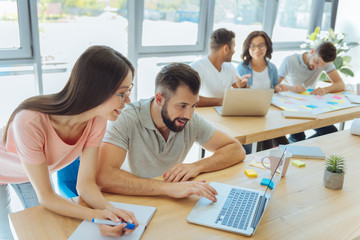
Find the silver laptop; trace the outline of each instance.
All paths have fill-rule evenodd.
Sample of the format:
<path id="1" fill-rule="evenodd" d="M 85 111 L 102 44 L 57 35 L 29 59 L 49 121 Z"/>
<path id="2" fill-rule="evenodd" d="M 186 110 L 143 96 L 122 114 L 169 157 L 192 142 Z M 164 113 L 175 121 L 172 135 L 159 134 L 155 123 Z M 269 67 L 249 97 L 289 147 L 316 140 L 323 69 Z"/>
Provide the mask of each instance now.
<path id="1" fill-rule="evenodd" d="M 223 105 L 215 107 L 215 110 L 222 116 L 265 116 L 269 109 L 274 91 L 273 89 L 248 89 L 250 88 L 242 89 L 236 88 L 232 88 L 225 91 L 223 102 Z"/>
<path id="2" fill-rule="evenodd" d="M 263 191 L 225 184 L 215 182 L 211 182 L 210 185 L 215 188 L 218 193 L 217 198 L 217 202 L 213 202 L 203 197 L 199 200 L 192 210 L 187 219 L 188 222 L 236 233 L 243 235 L 249 236 L 253 235 L 268 205 L 269 201 L 273 194 L 281 178 L 281 172 L 279 173 L 274 173 L 271 177 L 272 187 L 266 186 Z M 286 148 L 281 157 L 283 161 L 279 161 L 277 169 L 281 169 L 286 155 Z"/>

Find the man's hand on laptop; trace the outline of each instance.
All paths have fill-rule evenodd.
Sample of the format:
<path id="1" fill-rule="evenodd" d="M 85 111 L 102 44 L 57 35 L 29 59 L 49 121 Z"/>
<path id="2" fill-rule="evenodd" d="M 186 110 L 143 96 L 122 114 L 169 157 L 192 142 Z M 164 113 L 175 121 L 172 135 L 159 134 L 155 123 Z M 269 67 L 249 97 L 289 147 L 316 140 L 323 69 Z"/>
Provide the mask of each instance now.
<path id="1" fill-rule="evenodd" d="M 193 178 L 199 175 L 200 174 L 200 170 L 197 165 L 193 164 L 177 164 L 174 166 L 169 170 L 163 174 L 164 181 L 169 182 L 182 182 L 187 181 L 191 178 Z"/>
<path id="2" fill-rule="evenodd" d="M 163 185 L 167 188 L 165 191 L 166 192 L 168 196 L 175 198 L 184 198 L 188 197 L 193 194 L 198 195 L 196 196 L 204 197 L 210 200 L 211 201 L 217 201 L 216 195 L 218 194 L 216 190 L 204 181 L 202 180 L 200 181 L 192 181 L 182 182 L 167 184 Z"/>

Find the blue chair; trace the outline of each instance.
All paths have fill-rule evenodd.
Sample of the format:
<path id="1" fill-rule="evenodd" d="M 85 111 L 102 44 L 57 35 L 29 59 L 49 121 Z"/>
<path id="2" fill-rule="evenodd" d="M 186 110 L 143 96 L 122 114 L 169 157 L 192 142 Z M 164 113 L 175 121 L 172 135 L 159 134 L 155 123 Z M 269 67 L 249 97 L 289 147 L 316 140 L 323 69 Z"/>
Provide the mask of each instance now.
<path id="1" fill-rule="evenodd" d="M 76 189 L 77 179 L 79 168 L 80 161 L 80 157 L 78 157 L 75 161 L 57 172 L 57 181 L 60 194 L 64 197 L 69 198 L 77 197 L 78 193 Z"/>

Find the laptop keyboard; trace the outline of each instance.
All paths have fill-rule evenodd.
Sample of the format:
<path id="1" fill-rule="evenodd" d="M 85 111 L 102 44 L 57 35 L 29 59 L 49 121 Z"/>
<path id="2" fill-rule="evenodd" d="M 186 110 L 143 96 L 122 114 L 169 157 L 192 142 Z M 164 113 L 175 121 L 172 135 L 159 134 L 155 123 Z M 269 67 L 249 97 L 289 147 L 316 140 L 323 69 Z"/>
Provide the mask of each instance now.
<path id="1" fill-rule="evenodd" d="M 255 205 L 257 197 L 258 197 L 259 193 L 254 192 L 245 190 L 232 188 L 226 201 L 215 222 L 217 224 L 221 221 L 221 225 L 225 225 L 231 227 L 239 229 L 247 229 L 250 221 L 251 214 L 254 210 Z"/>

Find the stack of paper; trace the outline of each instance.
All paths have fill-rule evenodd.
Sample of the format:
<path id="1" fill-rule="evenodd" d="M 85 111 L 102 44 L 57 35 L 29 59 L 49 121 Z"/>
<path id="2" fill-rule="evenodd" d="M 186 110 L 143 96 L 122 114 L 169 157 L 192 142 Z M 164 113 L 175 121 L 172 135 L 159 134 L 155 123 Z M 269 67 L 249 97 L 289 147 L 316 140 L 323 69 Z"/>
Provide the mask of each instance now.
<path id="1" fill-rule="evenodd" d="M 293 145 L 289 144 L 291 145 L 279 145 L 280 149 L 283 150 L 284 150 L 286 146 L 288 151 L 292 153 L 292 157 L 299 158 L 318 159 L 325 159 L 326 157 L 322 150 L 318 147 L 303 146 Z"/>

